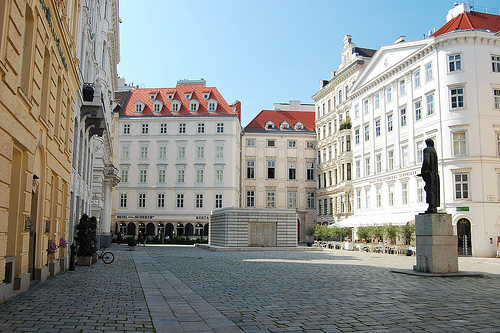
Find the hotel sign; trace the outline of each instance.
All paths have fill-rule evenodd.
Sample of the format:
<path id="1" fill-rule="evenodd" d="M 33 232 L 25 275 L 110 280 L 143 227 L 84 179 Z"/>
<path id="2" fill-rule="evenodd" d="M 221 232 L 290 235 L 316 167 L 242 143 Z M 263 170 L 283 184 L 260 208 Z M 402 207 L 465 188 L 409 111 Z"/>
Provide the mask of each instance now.
<path id="1" fill-rule="evenodd" d="M 143 220 L 152 219 L 155 217 L 151 215 L 117 215 L 116 218 L 119 219 L 138 219 Z"/>

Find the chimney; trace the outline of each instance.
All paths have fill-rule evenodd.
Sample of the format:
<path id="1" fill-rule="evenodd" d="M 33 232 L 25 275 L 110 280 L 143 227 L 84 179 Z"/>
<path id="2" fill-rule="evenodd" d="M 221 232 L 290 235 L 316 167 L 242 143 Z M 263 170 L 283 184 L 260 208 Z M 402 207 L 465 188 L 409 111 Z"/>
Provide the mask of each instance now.
<path id="1" fill-rule="evenodd" d="M 401 36 L 397 38 L 394 42 L 394 44 L 401 43 L 401 42 L 405 42 L 405 36 Z"/>
<path id="2" fill-rule="evenodd" d="M 455 1 L 454 8 L 450 9 L 446 17 L 447 21 L 447 22 L 454 18 L 455 17 L 463 13 L 470 13 L 471 10 L 469 5 L 465 3 L 459 4 L 456 2 Z"/>

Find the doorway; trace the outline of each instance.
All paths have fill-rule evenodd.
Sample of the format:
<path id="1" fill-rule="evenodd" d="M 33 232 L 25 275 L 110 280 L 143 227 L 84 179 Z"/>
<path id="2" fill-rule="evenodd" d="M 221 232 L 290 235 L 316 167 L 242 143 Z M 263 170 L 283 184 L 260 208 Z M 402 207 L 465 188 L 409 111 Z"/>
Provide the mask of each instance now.
<path id="1" fill-rule="evenodd" d="M 472 256 L 471 235 L 471 224 L 468 219 L 462 218 L 457 223 L 458 248 L 458 255 L 463 256 Z"/>

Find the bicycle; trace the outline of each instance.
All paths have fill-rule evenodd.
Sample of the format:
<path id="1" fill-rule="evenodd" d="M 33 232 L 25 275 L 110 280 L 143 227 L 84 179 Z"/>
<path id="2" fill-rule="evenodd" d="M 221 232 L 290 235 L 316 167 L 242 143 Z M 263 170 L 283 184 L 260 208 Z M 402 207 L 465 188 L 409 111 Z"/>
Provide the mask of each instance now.
<path id="1" fill-rule="evenodd" d="M 106 264 L 111 264 L 114 260 L 114 255 L 112 252 L 106 251 L 106 247 L 104 247 L 101 249 L 96 251 L 97 257 L 97 259 L 102 259 L 102 261 Z"/>

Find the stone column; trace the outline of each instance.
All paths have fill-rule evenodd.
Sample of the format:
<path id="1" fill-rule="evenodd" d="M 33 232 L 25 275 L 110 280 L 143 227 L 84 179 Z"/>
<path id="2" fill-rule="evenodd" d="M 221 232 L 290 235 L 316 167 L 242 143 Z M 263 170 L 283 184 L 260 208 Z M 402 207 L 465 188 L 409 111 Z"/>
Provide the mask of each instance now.
<path id="1" fill-rule="evenodd" d="M 458 272 L 458 261 L 457 236 L 453 234 L 452 219 L 450 214 L 433 213 L 435 214 L 420 214 L 415 217 L 416 251 L 417 263 L 412 269 L 416 271 L 434 273 L 454 273 Z"/>

